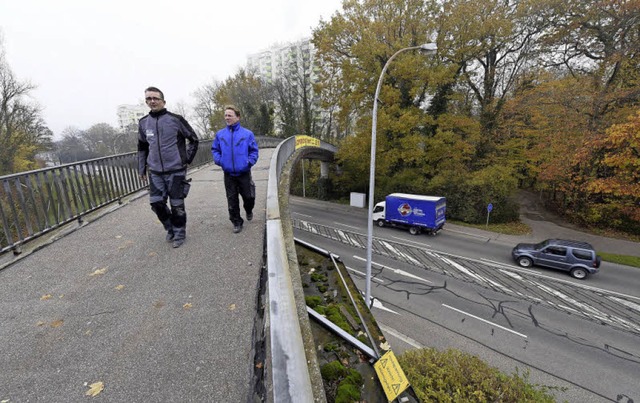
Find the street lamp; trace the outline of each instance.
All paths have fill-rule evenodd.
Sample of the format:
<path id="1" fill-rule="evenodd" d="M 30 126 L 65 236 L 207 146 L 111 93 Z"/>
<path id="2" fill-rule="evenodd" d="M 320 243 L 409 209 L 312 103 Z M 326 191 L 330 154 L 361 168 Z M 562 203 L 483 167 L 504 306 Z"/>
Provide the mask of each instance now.
<path id="1" fill-rule="evenodd" d="M 372 250 L 373 226 L 374 187 L 375 181 L 376 138 L 377 114 L 377 103 L 384 76 L 388 66 L 397 55 L 405 51 L 414 50 L 422 50 L 431 53 L 435 53 L 438 46 L 434 43 L 427 43 L 417 46 L 403 48 L 394 53 L 386 62 L 381 72 L 377 85 L 374 99 L 372 117 L 372 134 L 371 145 L 370 166 L 368 218 L 367 252 L 366 269 L 365 302 L 370 308 L 371 304 L 371 272 Z"/>

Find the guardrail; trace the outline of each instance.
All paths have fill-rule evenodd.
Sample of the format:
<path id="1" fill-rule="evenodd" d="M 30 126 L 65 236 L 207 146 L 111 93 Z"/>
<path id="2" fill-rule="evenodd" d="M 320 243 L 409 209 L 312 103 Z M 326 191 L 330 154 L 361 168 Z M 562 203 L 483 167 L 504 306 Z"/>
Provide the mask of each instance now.
<path id="1" fill-rule="evenodd" d="M 104 206 L 120 200 L 124 197 L 143 189 L 146 185 L 140 181 L 137 171 L 137 156 L 135 151 L 118 155 L 82 161 L 0 177 L 0 217 L 4 229 L 0 235 L 0 255 L 12 250 L 15 254 L 19 254 L 21 245 L 74 220 L 82 221 L 82 217 Z M 191 168 L 196 167 L 212 162 L 211 147 L 212 140 L 202 140 Z M 276 147 L 283 139 L 272 137 L 256 136 L 259 147 L 269 148 Z"/>

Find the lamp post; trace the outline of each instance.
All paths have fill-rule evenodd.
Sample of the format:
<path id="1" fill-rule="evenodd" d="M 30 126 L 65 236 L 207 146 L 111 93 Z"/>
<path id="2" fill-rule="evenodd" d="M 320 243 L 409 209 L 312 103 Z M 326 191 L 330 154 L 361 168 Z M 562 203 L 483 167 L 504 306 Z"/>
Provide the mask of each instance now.
<path id="1" fill-rule="evenodd" d="M 372 302 L 371 299 L 371 272 L 372 250 L 373 226 L 373 217 L 375 174 L 376 147 L 377 103 L 384 76 L 389 64 L 399 54 L 405 51 L 414 50 L 422 50 L 433 54 L 437 49 L 436 43 L 427 43 L 417 46 L 403 48 L 394 53 L 386 62 L 381 72 L 377 85 L 374 99 L 372 115 L 372 133 L 371 144 L 370 167 L 369 192 L 368 209 L 368 223 L 367 246 L 366 274 L 365 295 L 365 302 L 370 307 Z"/>

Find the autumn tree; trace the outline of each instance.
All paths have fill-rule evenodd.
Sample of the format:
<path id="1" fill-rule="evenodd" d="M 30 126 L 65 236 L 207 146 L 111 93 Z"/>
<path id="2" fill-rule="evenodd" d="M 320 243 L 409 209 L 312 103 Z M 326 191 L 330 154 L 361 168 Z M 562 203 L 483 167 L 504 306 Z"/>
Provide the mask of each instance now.
<path id="1" fill-rule="evenodd" d="M 223 118 L 224 106 L 228 104 L 234 104 L 239 108 L 242 114 L 242 125 L 250 129 L 257 135 L 267 135 L 272 133 L 273 129 L 273 109 L 268 87 L 253 73 L 240 69 L 234 76 L 227 79 L 223 83 L 216 87 L 211 101 L 213 106 L 212 113 L 210 120 L 210 127 L 214 132 L 223 128 L 225 124 Z"/>
<path id="2" fill-rule="evenodd" d="M 590 107 L 584 114 L 589 123 L 589 130 L 593 132 L 601 132 L 613 123 L 623 121 L 625 116 L 630 114 L 640 100 L 640 62 L 638 58 L 640 51 L 640 0 L 562 0 L 555 4 L 556 12 L 548 16 L 550 28 L 542 39 L 540 45 L 547 48 L 544 59 L 547 65 L 564 69 L 582 85 L 590 90 L 590 96 L 581 100 Z"/>
<path id="3" fill-rule="evenodd" d="M 6 61 L 1 36 L 0 37 L 0 174 L 6 174 L 38 168 L 35 157 L 37 153 L 46 150 L 50 145 L 52 134 L 43 120 L 40 107 L 28 101 L 28 97 L 35 86 L 27 82 L 22 82 L 17 79 Z"/>

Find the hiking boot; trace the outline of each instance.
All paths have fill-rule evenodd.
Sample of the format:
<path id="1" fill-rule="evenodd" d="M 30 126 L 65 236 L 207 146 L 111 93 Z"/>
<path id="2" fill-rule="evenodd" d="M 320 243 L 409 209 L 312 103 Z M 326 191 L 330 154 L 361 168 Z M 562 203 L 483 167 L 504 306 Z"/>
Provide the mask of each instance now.
<path id="1" fill-rule="evenodd" d="M 246 215 L 247 220 L 250 221 L 253 219 L 253 213 L 251 212 L 247 212 Z"/>
<path id="2" fill-rule="evenodd" d="M 235 225 L 233 229 L 233 232 L 236 233 L 240 233 L 242 230 L 242 225 Z"/>
<path id="3" fill-rule="evenodd" d="M 178 239 L 173 241 L 172 246 L 174 248 L 178 248 L 184 244 L 185 240 L 183 239 Z"/>

